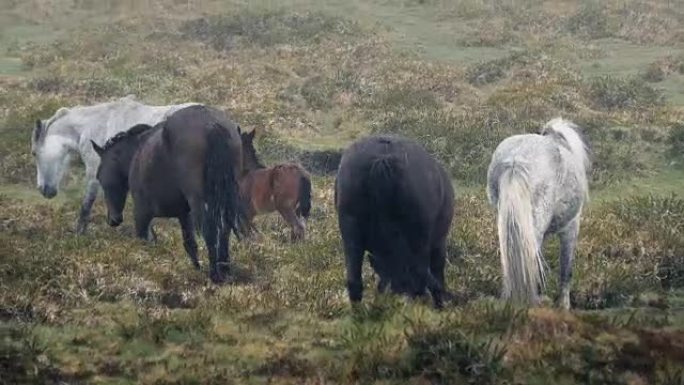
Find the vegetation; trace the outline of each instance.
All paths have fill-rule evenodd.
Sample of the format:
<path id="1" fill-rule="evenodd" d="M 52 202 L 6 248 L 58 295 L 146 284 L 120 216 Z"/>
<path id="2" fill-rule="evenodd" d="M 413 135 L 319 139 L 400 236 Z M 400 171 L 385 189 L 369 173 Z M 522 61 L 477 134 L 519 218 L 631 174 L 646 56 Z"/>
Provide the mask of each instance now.
<path id="1" fill-rule="evenodd" d="M 684 115 L 675 93 L 684 86 L 681 64 L 684 10 L 669 1 L 545 1 L 505 2 L 489 0 L 287 1 L 279 6 L 225 0 L 141 2 L 124 6 L 114 2 L 55 0 L 53 6 L 0 0 L 0 87 L 0 383 L 143 383 L 147 384 L 224 383 L 468 383 L 479 384 L 544 383 L 678 384 L 683 383 L 684 299 Z M 99 102 L 132 93 L 150 104 L 193 100 L 227 108 L 244 129 L 258 129 L 258 149 L 267 162 L 297 159 L 315 172 L 313 209 L 306 243 L 290 243 L 287 228 L 276 215 L 259 220 L 259 237 L 232 243 L 234 275 L 228 285 L 214 286 L 188 262 L 176 224 L 161 220 L 156 223 L 158 245 L 135 240 L 130 209 L 120 230 L 107 227 L 102 202 L 96 204 L 90 233 L 79 238 L 72 232 L 81 194 L 80 166 L 76 161 L 58 197 L 48 202 L 35 193 L 35 168 L 28 147 L 32 124 L 63 106 Z M 457 185 L 457 211 L 448 246 L 447 284 L 457 298 L 440 313 L 431 309 L 428 301 L 376 294 L 371 268 L 364 267 L 365 300 L 353 309 L 346 298 L 343 257 L 332 199 L 332 175 L 342 147 L 354 138 L 371 133 L 396 133 L 416 138 L 448 167 Z M 581 124 L 593 150 L 592 199 L 583 219 L 572 291 L 572 313 L 552 308 L 557 293 L 558 241 L 549 240 L 545 252 L 550 271 L 546 307 L 522 310 L 499 301 L 500 270 L 494 212 L 487 202 L 483 182 L 492 151 L 504 136 L 535 131 L 547 120 L 560 114 Z"/>

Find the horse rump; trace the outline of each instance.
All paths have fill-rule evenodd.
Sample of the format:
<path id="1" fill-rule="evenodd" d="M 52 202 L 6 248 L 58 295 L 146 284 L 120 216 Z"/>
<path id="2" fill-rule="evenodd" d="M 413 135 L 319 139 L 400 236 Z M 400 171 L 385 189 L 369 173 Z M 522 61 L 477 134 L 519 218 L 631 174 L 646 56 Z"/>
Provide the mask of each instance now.
<path id="1" fill-rule="evenodd" d="M 343 157 L 336 182 L 336 205 L 347 258 L 348 286 L 352 303 L 360 299 L 360 261 L 363 254 L 358 252 L 360 245 L 371 254 L 370 263 L 379 278 L 378 290 L 383 291 L 389 285 L 392 292 L 406 294 L 413 297 L 423 295 L 427 287 L 430 291 L 435 307 L 439 309 L 442 305 L 443 285 L 436 278 L 430 268 L 431 262 L 430 253 L 432 249 L 430 233 L 435 214 L 425 202 L 434 199 L 442 200 L 443 196 L 430 196 L 437 190 L 423 184 L 424 178 L 420 177 L 424 167 L 439 167 L 433 159 L 419 146 L 405 139 L 389 137 L 371 137 L 352 146 Z M 349 250 L 356 254 L 350 256 Z"/>
<path id="2" fill-rule="evenodd" d="M 383 210 L 385 214 L 394 214 L 395 199 L 400 192 L 399 180 L 402 172 L 399 158 L 391 154 L 383 154 L 371 162 L 366 181 L 366 186 L 375 207 L 379 210 Z"/>

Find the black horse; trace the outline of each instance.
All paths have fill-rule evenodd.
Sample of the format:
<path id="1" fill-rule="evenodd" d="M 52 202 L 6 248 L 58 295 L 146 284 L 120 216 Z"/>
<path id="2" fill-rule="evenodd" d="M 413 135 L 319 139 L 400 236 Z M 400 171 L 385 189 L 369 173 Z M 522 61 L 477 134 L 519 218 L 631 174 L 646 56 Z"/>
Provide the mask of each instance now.
<path id="1" fill-rule="evenodd" d="M 178 218 L 181 226 L 185 248 L 195 268 L 200 269 L 194 232 L 196 228 L 201 231 L 209 252 L 210 276 L 215 283 L 223 281 L 227 272 L 230 257 L 228 248 L 229 234 L 232 229 L 237 234 L 242 211 L 239 196 L 238 179 L 242 171 L 242 149 L 239 128 L 220 111 L 204 106 L 198 105 L 185 108 L 174 113 L 165 121 L 153 127 L 144 124 L 138 125 L 112 138 L 101 148 L 93 141 L 92 145 L 101 158 L 97 178 L 103 188 L 108 211 L 108 223 L 112 226 L 117 226 L 122 222 L 127 193 L 130 189 L 134 204 L 136 236 L 149 240 L 154 237 L 150 224 L 154 217 L 165 217 Z"/>
<path id="2" fill-rule="evenodd" d="M 440 309 L 445 292 L 444 273 L 446 254 L 446 238 L 452 221 L 454 192 L 450 179 L 442 166 L 435 160 L 416 142 L 396 136 L 373 136 L 356 141 L 343 153 L 335 184 L 335 201 L 346 260 L 348 294 L 352 303 L 361 301 L 363 287 L 361 274 L 364 252 L 369 251 L 371 265 L 380 277 L 378 291 L 383 291 L 389 283 L 394 293 L 405 293 L 412 296 L 423 295 L 427 286 L 432 296 L 434 306 Z"/>

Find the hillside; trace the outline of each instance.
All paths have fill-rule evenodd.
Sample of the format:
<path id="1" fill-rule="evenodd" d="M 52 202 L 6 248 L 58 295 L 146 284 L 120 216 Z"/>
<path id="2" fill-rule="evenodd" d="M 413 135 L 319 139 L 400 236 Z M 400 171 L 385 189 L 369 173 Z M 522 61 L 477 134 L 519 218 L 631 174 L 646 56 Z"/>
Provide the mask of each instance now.
<path id="1" fill-rule="evenodd" d="M 324 384 L 461 384 L 679 384 L 684 383 L 684 139 L 684 9 L 678 1 L 324 0 L 247 1 L 233 0 L 151 0 L 135 2 L 80 0 L 29 1 L 0 0 L 0 219 L 0 383 L 224 384 L 229 383 Z M 231 243 L 234 274 L 229 283 L 218 287 L 189 265 L 176 221 L 157 220 L 158 245 L 135 241 L 130 206 L 120 229 L 106 226 L 104 203 L 98 198 L 88 235 L 76 236 L 73 231 L 83 191 L 83 167 L 75 160 L 58 196 L 46 201 L 35 188 L 35 166 L 29 147 L 34 120 L 48 118 L 60 107 L 109 101 L 130 94 L 151 105 L 196 101 L 225 108 L 244 129 L 257 129 L 257 149 L 267 164 L 297 159 L 314 173 L 314 204 L 307 242 L 291 244 L 284 221 L 274 213 L 257 221 L 259 237 Z M 369 133 L 397 133 L 417 139 L 448 168 L 457 190 L 456 214 L 448 245 L 447 285 L 458 298 L 441 313 L 431 309 L 428 302 L 376 294 L 372 270 L 364 267 L 365 295 L 362 307 L 351 309 L 346 295 L 343 256 L 332 199 L 334 160 L 347 143 Z M 511 307 L 498 300 L 501 276 L 494 211 L 487 203 L 484 187 L 486 168 L 496 145 L 508 135 L 536 131 L 544 122 L 560 114 L 582 126 L 592 148 L 591 203 L 584 213 L 573 279 L 571 313 L 556 310 L 559 244 L 552 238 L 544 251 L 550 269 L 547 306 L 529 310 Z M 206 267 L 206 251 L 201 245 L 200 260 Z"/>

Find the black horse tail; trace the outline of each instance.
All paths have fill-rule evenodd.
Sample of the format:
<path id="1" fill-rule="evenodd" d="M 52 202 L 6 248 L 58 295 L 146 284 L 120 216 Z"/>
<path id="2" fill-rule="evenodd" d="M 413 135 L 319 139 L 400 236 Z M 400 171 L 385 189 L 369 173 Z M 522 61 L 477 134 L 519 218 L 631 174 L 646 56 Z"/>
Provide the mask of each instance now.
<path id="1" fill-rule="evenodd" d="M 384 207 L 391 207 L 398 191 L 398 184 L 400 179 L 401 167 L 400 160 L 395 156 L 390 154 L 386 154 L 374 160 L 370 167 L 367 183 L 367 189 L 371 197 L 376 208 L 380 209 Z"/>
<path id="2" fill-rule="evenodd" d="M 231 153 L 234 151 L 229 144 L 230 139 L 228 130 L 219 124 L 215 124 L 210 130 L 207 137 L 207 147 L 205 155 L 204 176 L 204 231 L 218 231 L 217 235 L 221 233 L 222 229 L 232 230 L 236 235 L 240 236 L 241 205 L 238 178 L 234 171 L 233 159 L 240 158 Z"/>
<path id="3" fill-rule="evenodd" d="M 309 217 L 312 204 L 312 190 L 310 177 L 304 172 L 300 170 L 301 173 L 300 178 L 298 200 L 298 206 L 296 212 L 297 215 L 304 218 L 308 218 Z"/>

